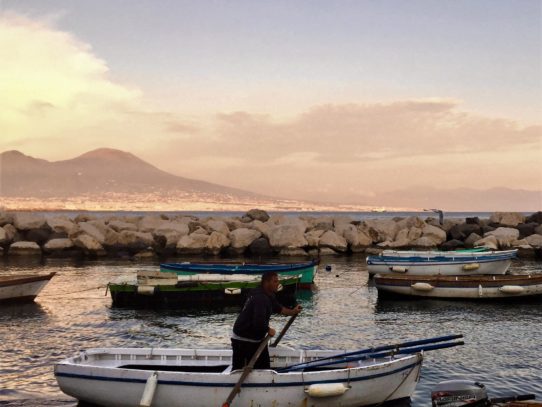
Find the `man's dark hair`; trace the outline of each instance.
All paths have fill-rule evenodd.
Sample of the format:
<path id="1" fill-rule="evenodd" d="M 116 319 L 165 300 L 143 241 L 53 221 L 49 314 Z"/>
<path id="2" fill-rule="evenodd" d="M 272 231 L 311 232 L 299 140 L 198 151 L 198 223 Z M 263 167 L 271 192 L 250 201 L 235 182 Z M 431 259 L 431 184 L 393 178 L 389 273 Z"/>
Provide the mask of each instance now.
<path id="1" fill-rule="evenodd" d="M 278 277 L 278 273 L 274 271 L 269 271 L 262 274 L 261 283 L 262 286 L 267 282 L 272 280 L 274 277 Z"/>

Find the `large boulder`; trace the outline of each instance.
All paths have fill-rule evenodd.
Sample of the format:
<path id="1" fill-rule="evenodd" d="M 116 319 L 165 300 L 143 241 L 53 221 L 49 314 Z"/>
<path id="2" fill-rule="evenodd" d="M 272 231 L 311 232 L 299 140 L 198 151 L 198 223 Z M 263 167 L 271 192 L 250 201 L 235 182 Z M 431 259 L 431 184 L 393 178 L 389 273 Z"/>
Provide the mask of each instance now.
<path id="1" fill-rule="evenodd" d="M 433 248 L 439 245 L 441 243 L 436 243 L 440 240 L 432 236 L 422 236 L 411 243 L 413 247 L 426 248 Z"/>
<path id="2" fill-rule="evenodd" d="M 442 229 L 438 227 L 431 225 L 425 225 L 422 229 L 422 238 L 426 238 L 431 240 L 435 243 L 432 245 L 436 246 L 441 244 L 446 241 L 446 232 Z"/>
<path id="3" fill-rule="evenodd" d="M 197 234 L 192 234 L 183 236 L 179 240 L 177 244 L 177 253 L 182 254 L 200 254 L 205 251 L 209 237 L 209 235 Z"/>
<path id="4" fill-rule="evenodd" d="M 271 217 L 267 223 L 272 227 L 273 225 L 280 226 L 293 226 L 299 229 L 301 233 L 305 233 L 308 226 L 307 222 L 299 218 L 290 216 L 282 215 L 277 215 L 272 217 Z"/>
<path id="5" fill-rule="evenodd" d="M 230 239 L 225 235 L 217 231 L 213 231 L 208 238 L 206 244 L 206 251 L 214 255 L 218 255 L 219 253 L 230 245 Z"/>
<path id="6" fill-rule="evenodd" d="M 311 229 L 314 230 L 321 230 L 325 232 L 326 231 L 335 229 L 334 228 L 334 221 L 332 217 L 319 217 L 312 220 L 311 221 Z"/>
<path id="7" fill-rule="evenodd" d="M 43 227 L 41 228 L 26 230 L 24 233 L 24 240 L 27 241 L 32 241 L 38 243 L 38 245 L 41 245 L 47 241 L 48 241 L 51 235 L 51 230 L 47 227 Z"/>
<path id="8" fill-rule="evenodd" d="M 519 239 L 520 234 L 518 230 L 514 228 L 500 227 L 495 230 L 484 234 L 484 237 L 493 236 L 495 237 L 500 248 L 507 248 L 511 247 L 512 242 Z"/>
<path id="9" fill-rule="evenodd" d="M 378 242 L 393 241 L 399 230 L 397 223 L 392 219 L 371 219 L 369 220 L 365 220 L 362 225 L 368 228 L 368 233 L 374 242 Z"/>
<path id="10" fill-rule="evenodd" d="M 233 231 L 229 233 L 229 238 L 231 242 L 230 247 L 235 250 L 239 252 L 243 252 L 253 241 L 261 237 L 261 233 L 256 230 L 252 229 L 245 228 L 241 228 Z"/>
<path id="11" fill-rule="evenodd" d="M 308 245 L 307 241 L 304 236 L 304 233 L 298 225 L 294 224 L 284 224 L 270 227 L 268 234 L 270 246 L 274 249 L 279 249 L 290 247 L 305 247 Z"/>
<path id="12" fill-rule="evenodd" d="M 248 225 L 247 226 L 260 232 L 263 236 L 268 237 L 268 235 L 270 227 L 267 223 L 264 223 L 258 220 L 255 220 Z"/>
<path id="13" fill-rule="evenodd" d="M 7 224 L 3 226 L 3 230 L 5 231 L 7 243 L 9 243 L 16 240 L 22 240 L 20 234 L 15 227 L 11 224 Z"/>
<path id="14" fill-rule="evenodd" d="M 0 208 L 0 227 L 4 226 L 4 225 L 13 223 L 13 215 L 12 213 L 7 211 L 3 208 Z"/>
<path id="15" fill-rule="evenodd" d="M 470 234 L 475 233 L 479 235 L 482 234 L 482 230 L 479 224 L 473 223 L 464 223 L 455 225 L 448 231 L 448 235 L 453 239 L 458 240 L 463 240 L 467 238 Z"/>
<path id="16" fill-rule="evenodd" d="M 10 245 L 8 252 L 9 256 L 37 256 L 41 255 L 41 249 L 39 245 L 35 242 L 24 241 L 20 241 L 14 243 Z"/>
<path id="17" fill-rule="evenodd" d="M 170 222 L 157 215 L 150 215 L 142 217 L 137 226 L 140 232 L 152 232 L 157 229 L 167 226 L 167 224 Z"/>
<path id="18" fill-rule="evenodd" d="M 465 247 L 470 247 L 470 248 L 474 247 L 475 242 L 476 242 L 482 239 L 482 236 L 479 235 L 475 233 L 472 233 L 465 239 L 464 244 L 465 242 Z"/>
<path id="19" fill-rule="evenodd" d="M 542 211 L 537 211 L 539 212 L 536 212 L 527 217 L 525 221 L 527 223 L 533 223 L 542 224 Z"/>
<path id="20" fill-rule="evenodd" d="M 399 230 L 406 229 L 410 229 L 414 227 L 421 229 L 425 226 L 425 222 L 420 218 L 416 216 L 412 216 L 414 217 L 408 217 L 400 220 L 396 222 L 397 226 Z"/>
<path id="21" fill-rule="evenodd" d="M 524 223 L 525 217 L 523 214 L 515 212 L 494 212 L 490 217 L 490 222 L 493 223 L 502 225 L 507 226 L 516 226 L 521 223 Z"/>
<path id="22" fill-rule="evenodd" d="M 70 219 L 66 217 L 58 216 L 57 217 L 49 218 L 46 222 L 49 227 L 54 233 L 61 234 L 68 236 L 74 234 L 77 230 L 77 225 Z"/>
<path id="23" fill-rule="evenodd" d="M 0 245 L 5 245 L 3 244 L 9 243 L 8 237 L 6 232 L 4 228 L 0 226 Z"/>
<path id="24" fill-rule="evenodd" d="M 324 248 L 330 248 L 335 251 L 340 252 L 346 252 L 348 247 L 346 239 L 333 231 L 326 231 L 320 238 L 319 243 L 319 247 Z"/>
<path id="25" fill-rule="evenodd" d="M 493 250 L 497 250 L 498 248 L 498 242 L 496 237 L 491 235 L 489 235 L 479 240 L 474 243 L 474 247 L 484 247 Z"/>
<path id="26" fill-rule="evenodd" d="M 540 248 L 542 247 L 542 235 L 538 234 L 534 234 L 532 235 L 525 238 L 525 239 L 531 247 Z"/>
<path id="27" fill-rule="evenodd" d="M 52 255 L 57 256 L 64 254 L 72 254 L 75 246 L 71 239 L 67 238 L 60 238 L 58 239 L 52 239 L 47 242 L 43 247 L 43 251 L 48 254 Z"/>
<path id="28" fill-rule="evenodd" d="M 108 226 L 116 232 L 120 232 L 125 230 L 134 231 L 138 231 L 137 227 L 134 223 L 130 222 L 126 222 L 121 220 L 113 220 L 108 223 Z"/>
<path id="29" fill-rule="evenodd" d="M 81 248 L 85 254 L 90 255 L 97 255 L 95 256 L 105 255 L 106 253 L 101 243 L 99 242 L 93 237 L 85 233 L 79 233 L 73 240 L 74 246 Z"/>
<path id="30" fill-rule="evenodd" d="M 519 230 L 520 234 L 520 238 L 526 237 L 532 235 L 536 233 L 536 229 L 539 225 L 536 223 L 532 222 L 530 223 L 526 223 L 518 224 L 515 228 Z"/>
<path id="31" fill-rule="evenodd" d="M 88 235 L 92 237 L 103 246 L 105 239 L 105 234 L 100 231 L 96 226 L 89 221 L 89 222 L 81 222 L 77 225 L 79 226 L 79 231 L 76 233 L 82 233 Z"/>
<path id="32" fill-rule="evenodd" d="M 227 236 L 228 235 L 230 231 L 227 225 L 224 221 L 220 220 L 211 219 L 207 221 L 207 225 L 210 231 L 213 232 L 218 232 L 225 236 Z"/>
<path id="33" fill-rule="evenodd" d="M 252 255 L 267 255 L 271 254 L 273 250 L 272 249 L 267 239 L 263 237 L 259 237 L 261 238 L 256 239 L 249 245 L 248 250 Z"/>
<path id="34" fill-rule="evenodd" d="M 463 241 L 459 240 L 449 240 L 451 241 L 444 242 L 440 247 L 441 250 L 450 251 L 456 250 L 465 247 L 465 243 Z"/>
<path id="35" fill-rule="evenodd" d="M 18 230 L 24 230 L 22 231 L 33 229 L 38 229 L 44 227 L 46 224 L 46 220 L 44 216 L 40 214 L 35 213 L 21 212 L 16 212 L 13 217 L 14 225 Z"/>
<path id="36" fill-rule="evenodd" d="M 419 235 L 412 240 L 409 236 L 409 229 L 401 229 L 397 234 L 394 241 L 388 241 L 382 242 L 377 245 L 380 247 L 393 248 L 397 248 L 406 247 L 410 246 L 412 241 L 417 239 L 421 237 L 421 229 L 413 228 L 419 231 Z"/>
<path id="37" fill-rule="evenodd" d="M 270 217 L 266 211 L 265 210 L 257 209 L 251 209 L 244 215 L 247 217 L 251 219 L 252 220 L 258 220 L 262 222 L 266 222 L 268 221 Z"/>
<path id="38" fill-rule="evenodd" d="M 318 229 L 314 229 L 304 234 L 307 242 L 307 246 L 310 247 L 318 247 L 320 238 L 325 232 L 324 230 Z"/>
<path id="39" fill-rule="evenodd" d="M 124 230 L 118 234 L 117 246 L 128 250 L 135 253 L 154 245 L 154 241 L 152 233 L 137 232 L 128 230 Z"/>

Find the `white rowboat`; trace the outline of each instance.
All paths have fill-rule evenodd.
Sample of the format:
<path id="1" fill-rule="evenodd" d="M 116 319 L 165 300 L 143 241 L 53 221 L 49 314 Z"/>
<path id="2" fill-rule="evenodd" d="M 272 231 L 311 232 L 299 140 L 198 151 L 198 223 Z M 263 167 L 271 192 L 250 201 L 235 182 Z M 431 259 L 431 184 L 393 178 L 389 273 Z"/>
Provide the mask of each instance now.
<path id="1" fill-rule="evenodd" d="M 30 275 L 12 275 L 0 276 L 0 302 L 18 302 L 33 301 L 38 294 L 55 274 L 54 272 L 47 275 L 38 275 L 34 274 Z"/>
<path id="2" fill-rule="evenodd" d="M 380 295 L 389 296 L 400 296 L 453 299 L 504 299 L 523 298 L 539 296 L 542 298 L 542 274 L 516 275 L 460 276 L 423 276 L 391 275 L 376 275 L 374 281 Z"/>
<path id="3" fill-rule="evenodd" d="M 64 393 L 83 401 L 110 407 L 131 407 L 145 405 L 156 407 L 198 407 L 221 406 L 239 379 L 242 370 L 231 371 L 231 350 L 128 348 L 90 349 L 55 365 L 55 375 L 61 389 Z M 423 358 L 421 353 L 391 356 L 346 363 L 337 358 L 338 363 L 322 367 L 296 371 L 279 372 L 275 370 L 297 363 L 305 363 L 319 358 L 339 355 L 345 351 L 327 350 L 295 350 L 270 347 L 272 370 L 254 370 L 244 382 L 232 406 L 272 406 L 359 407 L 410 397 L 418 381 Z"/>
<path id="4" fill-rule="evenodd" d="M 506 274 L 511 264 L 511 260 L 517 255 L 517 250 L 501 251 L 470 252 L 458 251 L 445 252 L 433 251 L 385 251 L 379 255 L 367 257 L 367 266 L 370 274 L 382 274 L 399 273 L 409 275 L 419 275 L 423 276 L 436 275 L 471 275 Z"/>

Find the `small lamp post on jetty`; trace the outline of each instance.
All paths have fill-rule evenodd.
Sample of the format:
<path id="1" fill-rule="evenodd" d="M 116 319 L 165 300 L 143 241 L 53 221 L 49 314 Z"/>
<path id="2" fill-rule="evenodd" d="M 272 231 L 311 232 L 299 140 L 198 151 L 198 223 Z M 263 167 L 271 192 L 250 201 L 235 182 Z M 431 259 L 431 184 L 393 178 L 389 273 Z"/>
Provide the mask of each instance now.
<path id="1" fill-rule="evenodd" d="M 442 210 L 438 209 L 423 209 L 424 211 L 428 211 L 436 213 L 440 214 L 439 215 L 439 224 L 442 225 L 443 225 L 444 215 Z"/>

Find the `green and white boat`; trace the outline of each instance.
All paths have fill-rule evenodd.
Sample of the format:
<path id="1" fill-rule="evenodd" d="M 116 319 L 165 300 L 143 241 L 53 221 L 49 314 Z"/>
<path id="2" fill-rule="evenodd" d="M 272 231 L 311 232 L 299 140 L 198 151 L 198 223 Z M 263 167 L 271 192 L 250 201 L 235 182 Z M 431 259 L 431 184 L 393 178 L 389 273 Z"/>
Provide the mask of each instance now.
<path id="1" fill-rule="evenodd" d="M 319 262 L 319 260 L 310 260 L 312 261 L 297 263 L 270 263 L 262 264 L 240 263 L 211 263 L 199 262 L 195 263 L 191 262 L 179 263 L 164 263 L 160 265 L 160 270 L 167 272 L 174 272 L 179 275 L 218 274 L 229 276 L 236 274 L 240 274 L 259 277 L 266 272 L 272 271 L 277 272 L 279 276 L 296 276 L 301 274 L 301 279 L 299 284 L 299 288 L 311 289 L 313 285 Z"/>
<path id="2" fill-rule="evenodd" d="M 216 274 L 180 276 L 173 272 L 138 272 L 137 281 L 117 283 L 109 283 L 108 286 L 114 306 L 123 307 L 151 307 L 190 308 L 208 305 L 214 306 L 237 305 L 242 305 L 246 299 L 249 292 L 260 285 L 262 279 L 258 276 L 250 276 L 237 274 L 228 276 Z M 277 298 L 285 305 L 293 305 L 295 301 L 295 295 L 302 275 L 279 276 L 280 284 Z"/>

